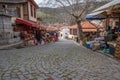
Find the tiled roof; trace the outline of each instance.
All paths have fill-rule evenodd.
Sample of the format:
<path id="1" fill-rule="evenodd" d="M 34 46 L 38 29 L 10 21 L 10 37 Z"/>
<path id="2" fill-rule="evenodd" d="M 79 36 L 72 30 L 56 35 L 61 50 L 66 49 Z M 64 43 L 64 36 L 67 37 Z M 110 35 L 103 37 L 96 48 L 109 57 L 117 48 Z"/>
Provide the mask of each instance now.
<path id="1" fill-rule="evenodd" d="M 54 27 L 47 27 L 46 30 L 49 31 L 58 31 L 58 29 Z"/>
<path id="2" fill-rule="evenodd" d="M 97 30 L 97 26 L 94 24 L 88 21 L 83 22 L 81 24 L 83 33 L 84 32 L 96 32 Z M 77 25 L 72 25 L 74 26 L 70 26 L 70 29 L 77 29 Z"/>
<path id="3" fill-rule="evenodd" d="M 66 28 L 69 28 L 71 26 L 64 26 L 59 28 L 61 29 L 59 30 L 62 30 Z"/>
<path id="4" fill-rule="evenodd" d="M 96 26 L 89 22 L 90 21 L 86 21 L 81 23 L 82 29 L 96 29 Z M 77 25 L 72 25 L 74 26 L 71 26 L 69 27 L 74 29 L 77 28 Z"/>
<path id="5" fill-rule="evenodd" d="M 98 30 L 96 29 L 82 29 L 83 32 L 96 32 Z"/>

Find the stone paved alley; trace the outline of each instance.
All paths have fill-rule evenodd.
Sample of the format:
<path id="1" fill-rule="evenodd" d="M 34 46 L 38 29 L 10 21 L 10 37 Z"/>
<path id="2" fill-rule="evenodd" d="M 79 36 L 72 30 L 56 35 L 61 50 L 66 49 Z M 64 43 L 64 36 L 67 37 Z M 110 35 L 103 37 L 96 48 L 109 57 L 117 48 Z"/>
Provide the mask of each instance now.
<path id="1" fill-rule="evenodd" d="M 85 48 L 81 46 L 76 45 L 73 41 L 61 40 L 61 41 L 54 43 L 52 43 L 42 46 L 39 45 L 35 47 L 24 48 L 20 49 L 4 50 L 0 50 L 0 80 L 120 80 L 120 62 L 116 61 L 116 60 L 99 53 L 94 52 Z"/>

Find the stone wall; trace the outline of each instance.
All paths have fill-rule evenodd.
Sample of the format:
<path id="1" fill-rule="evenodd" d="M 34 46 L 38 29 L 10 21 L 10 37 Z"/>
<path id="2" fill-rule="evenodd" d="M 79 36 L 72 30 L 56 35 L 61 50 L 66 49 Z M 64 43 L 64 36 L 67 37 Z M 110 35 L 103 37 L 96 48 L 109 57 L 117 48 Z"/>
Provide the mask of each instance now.
<path id="1" fill-rule="evenodd" d="M 15 37 L 15 33 L 13 32 L 13 28 L 11 20 L 11 17 L 7 15 L 0 14 L 0 45 L 4 45 L 8 44 L 15 43 L 15 42 L 20 40 L 20 38 L 18 37 Z M 18 36 L 19 32 L 17 35 Z"/>

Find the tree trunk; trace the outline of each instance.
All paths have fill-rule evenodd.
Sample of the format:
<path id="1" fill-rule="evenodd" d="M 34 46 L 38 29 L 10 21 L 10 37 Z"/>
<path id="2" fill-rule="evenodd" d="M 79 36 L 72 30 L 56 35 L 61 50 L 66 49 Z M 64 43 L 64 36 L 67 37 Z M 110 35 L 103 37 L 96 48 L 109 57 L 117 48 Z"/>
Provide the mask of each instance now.
<path id="1" fill-rule="evenodd" d="M 99 37 L 99 32 L 100 34 L 98 27 L 97 29 L 97 37 Z"/>
<path id="2" fill-rule="evenodd" d="M 84 39 L 83 38 L 83 34 L 82 30 L 81 21 L 80 20 L 76 20 L 77 26 L 77 37 L 78 39 L 77 40 L 79 44 L 80 40 Z"/>

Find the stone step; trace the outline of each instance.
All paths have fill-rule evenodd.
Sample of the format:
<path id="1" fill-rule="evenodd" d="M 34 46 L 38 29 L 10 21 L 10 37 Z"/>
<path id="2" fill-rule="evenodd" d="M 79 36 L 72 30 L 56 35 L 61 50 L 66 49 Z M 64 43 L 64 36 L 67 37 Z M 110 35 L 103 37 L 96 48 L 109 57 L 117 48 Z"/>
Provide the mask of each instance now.
<path id="1" fill-rule="evenodd" d="M 16 43 L 5 45 L 0 46 L 0 50 L 5 49 L 9 49 L 9 48 L 17 46 L 23 43 L 23 41 L 21 41 Z"/>

